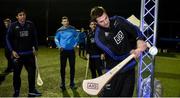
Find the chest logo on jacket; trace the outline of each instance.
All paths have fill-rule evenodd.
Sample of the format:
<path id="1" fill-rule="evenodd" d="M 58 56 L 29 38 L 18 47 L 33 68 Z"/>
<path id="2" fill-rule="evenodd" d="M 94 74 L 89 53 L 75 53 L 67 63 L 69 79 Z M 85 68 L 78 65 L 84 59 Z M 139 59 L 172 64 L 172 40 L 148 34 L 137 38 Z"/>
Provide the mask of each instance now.
<path id="1" fill-rule="evenodd" d="M 115 39 L 116 44 L 120 44 L 124 38 L 124 35 L 121 30 L 116 34 L 118 35 L 114 36 L 114 41 Z"/>
<path id="2" fill-rule="evenodd" d="M 15 29 L 19 29 L 21 27 L 17 26 L 16 25 Z"/>
<path id="3" fill-rule="evenodd" d="M 27 31 L 20 31 L 20 37 L 25 37 L 29 36 L 29 32 Z"/>
<path id="4" fill-rule="evenodd" d="M 95 43 L 95 42 L 94 38 L 92 38 L 90 39 L 91 43 Z"/>
<path id="5" fill-rule="evenodd" d="M 105 36 L 108 37 L 109 36 L 109 32 L 105 32 Z"/>

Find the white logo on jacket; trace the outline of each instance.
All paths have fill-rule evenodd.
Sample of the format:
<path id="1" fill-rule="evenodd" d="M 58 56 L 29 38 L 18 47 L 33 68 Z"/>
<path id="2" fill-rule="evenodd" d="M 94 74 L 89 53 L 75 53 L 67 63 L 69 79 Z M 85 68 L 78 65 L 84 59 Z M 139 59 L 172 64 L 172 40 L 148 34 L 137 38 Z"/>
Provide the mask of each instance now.
<path id="1" fill-rule="evenodd" d="M 21 27 L 17 26 L 16 25 L 15 29 L 19 29 Z"/>
<path id="2" fill-rule="evenodd" d="M 114 39 L 116 43 L 116 44 L 120 44 L 124 38 L 124 35 L 121 30 L 120 30 L 114 38 Z"/>
<path id="3" fill-rule="evenodd" d="M 105 32 L 105 36 L 108 37 L 109 36 L 109 32 Z"/>
<path id="4" fill-rule="evenodd" d="M 93 38 L 91 38 L 90 41 L 91 43 L 95 43 L 95 39 Z"/>
<path id="5" fill-rule="evenodd" d="M 20 31 L 20 37 L 25 37 L 29 36 L 29 32 L 27 31 Z"/>

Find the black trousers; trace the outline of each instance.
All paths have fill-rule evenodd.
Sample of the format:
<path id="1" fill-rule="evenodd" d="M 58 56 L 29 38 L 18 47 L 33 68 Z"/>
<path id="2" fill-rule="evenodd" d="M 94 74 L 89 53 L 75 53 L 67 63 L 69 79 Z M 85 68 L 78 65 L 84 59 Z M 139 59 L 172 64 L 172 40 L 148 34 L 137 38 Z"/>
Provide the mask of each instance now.
<path id="1" fill-rule="evenodd" d="M 67 59 L 69 60 L 70 70 L 70 86 L 74 86 L 74 82 L 75 70 L 75 51 L 73 50 L 62 50 L 60 53 L 60 58 L 61 66 L 60 64 L 61 68 L 60 66 L 61 80 L 61 84 L 64 85 L 65 85 L 65 71 Z"/>
<path id="2" fill-rule="evenodd" d="M 8 62 L 7 61 L 8 66 L 7 64 L 7 69 L 5 70 L 9 70 L 13 69 L 13 63 L 14 65 L 13 60 L 11 57 L 11 53 L 6 47 L 5 49 L 5 56 Z"/>
<path id="3" fill-rule="evenodd" d="M 133 95 L 134 88 L 135 82 L 135 70 L 134 68 L 126 72 L 120 73 L 120 72 L 115 75 L 109 83 L 105 86 L 103 90 L 99 96 L 102 97 L 132 97 Z"/>
<path id="4" fill-rule="evenodd" d="M 21 58 L 17 59 L 14 59 L 14 64 L 13 79 L 13 83 L 14 89 L 15 91 L 19 91 L 20 89 L 21 83 L 21 79 L 20 74 L 21 76 L 21 71 L 23 67 L 24 66 L 28 73 L 28 78 L 29 88 L 29 92 L 33 91 L 35 88 L 35 77 L 36 69 L 35 62 L 35 58 L 33 54 L 29 55 L 24 55 L 19 57 Z"/>
<path id="5" fill-rule="evenodd" d="M 85 43 L 80 43 L 79 46 L 79 55 L 80 57 L 82 52 L 82 56 L 85 56 Z"/>
<path id="6" fill-rule="evenodd" d="M 102 68 L 101 70 L 102 64 L 102 60 L 99 58 L 101 57 L 97 58 L 90 58 L 89 61 L 89 66 L 91 71 L 92 77 L 92 78 L 96 78 L 97 76 L 96 71 L 98 74 L 98 76 L 102 75 Z"/>

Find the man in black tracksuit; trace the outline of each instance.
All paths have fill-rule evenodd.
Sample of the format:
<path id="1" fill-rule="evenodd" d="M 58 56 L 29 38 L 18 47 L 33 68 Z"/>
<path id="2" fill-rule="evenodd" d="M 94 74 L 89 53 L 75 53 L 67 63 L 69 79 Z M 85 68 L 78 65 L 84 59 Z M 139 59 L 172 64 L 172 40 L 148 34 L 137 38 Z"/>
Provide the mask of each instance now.
<path id="1" fill-rule="evenodd" d="M 98 46 L 104 51 L 106 55 L 105 56 L 108 70 L 112 69 L 115 66 L 131 54 L 135 54 L 135 58 L 139 57 L 141 52 L 145 50 L 147 47 L 144 41 L 143 42 L 143 37 L 139 29 L 125 19 L 119 16 L 116 16 L 109 18 L 104 8 L 100 6 L 96 6 L 98 7 L 94 7 L 91 11 L 91 19 L 96 21 L 97 25 L 95 35 L 95 41 Z M 135 70 L 134 66 L 136 65 L 136 60 L 132 59 L 123 69 L 118 72 L 106 86 L 103 90 L 101 94 L 98 96 L 107 97 L 129 97 L 133 96 L 134 87 L 135 81 Z"/>
<path id="2" fill-rule="evenodd" d="M 102 75 L 102 68 L 101 70 L 102 64 L 102 60 L 101 60 L 103 57 L 104 56 L 102 50 L 98 47 L 97 46 L 94 39 L 95 37 L 95 33 L 96 23 L 95 21 L 91 21 L 89 25 L 90 29 L 91 28 L 87 35 L 87 43 L 86 47 L 87 57 L 89 60 L 89 66 L 91 71 L 92 77 L 92 78 L 96 78 L 97 74 L 96 76 L 96 70 L 98 74 L 98 76 Z"/>
<path id="3" fill-rule="evenodd" d="M 18 8 L 16 17 L 18 21 L 12 23 L 7 33 L 7 35 L 6 40 L 9 51 L 11 51 L 14 63 L 13 81 L 14 91 L 14 95 L 12 96 L 16 97 L 19 96 L 21 83 L 21 79 L 20 76 L 23 65 L 24 65 L 26 70 L 27 70 L 28 74 L 29 92 L 28 96 L 41 96 L 41 93 L 38 92 L 35 87 L 35 75 L 36 71 L 35 60 L 35 51 L 39 50 L 38 49 L 37 41 L 37 37 L 36 30 L 33 23 L 29 21 L 26 21 L 26 14 L 24 9 L 19 9 Z"/>

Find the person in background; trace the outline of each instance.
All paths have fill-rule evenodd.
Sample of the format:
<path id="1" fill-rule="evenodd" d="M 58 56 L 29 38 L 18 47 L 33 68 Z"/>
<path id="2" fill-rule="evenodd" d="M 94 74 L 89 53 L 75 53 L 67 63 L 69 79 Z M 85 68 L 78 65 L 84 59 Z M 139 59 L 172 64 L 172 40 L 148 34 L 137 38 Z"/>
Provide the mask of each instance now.
<path id="1" fill-rule="evenodd" d="M 81 28 L 79 35 L 79 43 L 78 41 L 79 49 L 79 57 L 86 57 L 85 56 L 85 52 L 86 42 L 85 44 L 86 40 L 86 34 L 84 28 Z M 82 56 L 81 55 L 82 52 Z"/>
<path id="2" fill-rule="evenodd" d="M 3 22 L 3 20 L 0 16 L 0 48 L 4 48 L 4 39 L 5 37 L 4 32 L 6 32 L 6 29 Z"/>
<path id="3" fill-rule="evenodd" d="M 3 21 L 6 28 L 7 30 L 11 24 L 11 19 L 9 18 L 5 18 L 7 19 L 3 19 L 5 20 Z"/>
<path id="4" fill-rule="evenodd" d="M 75 74 L 75 49 L 73 49 L 77 46 L 78 40 L 78 33 L 75 28 L 76 27 L 74 27 L 69 24 L 69 20 L 67 16 L 63 16 L 61 20 L 61 24 L 64 25 L 58 29 L 55 36 L 54 40 L 55 40 L 56 45 L 58 48 L 60 52 L 60 63 L 61 61 L 60 65 L 61 81 L 60 87 L 62 90 L 62 91 L 66 90 L 65 77 L 65 71 L 67 59 L 69 59 L 70 71 L 70 88 L 72 89 L 76 89 L 77 87 L 76 88 L 74 80 Z"/>
<path id="5" fill-rule="evenodd" d="M 100 47 L 105 53 L 105 55 L 107 66 L 106 66 L 109 71 L 111 69 L 131 54 L 134 54 L 137 59 L 143 51 L 147 48 L 147 46 L 143 39 L 144 39 L 142 34 L 138 27 L 137 27 L 129 22 L 127 20 L 120 16 L 114 16 L 109 18 L 109 17 L 105 9 L 101 6 L 97 6 L 92 8 L 90 13 L 91 19 L 97 22 L 97 25 L 95 33 L 95 41 L 98 47 Z M 135 82 L 135 70 L 136 60 L 132 59 L 128 64 L 115 75 L 102 91 L 102 93 L 98 96 L 105 97 L 132 97 L 133 95 L 134 88 Z"/>
<path id="6" fill-rule="evenodd" d="M 103 66 L 102 64 L 102 60 L 104 57 L 102 50 L 98 47 L 97 46 L 94 39 L 95 37 L 96 22 L 94 21 L 90 21 L 89 28 L 90 26 L 90 29 L 88 33 L 87 34 L 87 46 L 86 44 L 87 57 L 89 60 L 89 66 L 91 71 L 92 77 L 92 78 L 96 78 L 97 76 L 96 71 L 98 74 L 98 76 L 102 75 L 102 71 L 101 67 Z"/>
<path id="7" fill-rule="evenodd" d="M 5 20 L 4 18 L 4 22 L 3 20 L 6 30 L 4 32 L 4 44 L 5 52 L 5 56 L 8 62 L 7 63 L 7 67 L 4 72 L 7 73 L 9 73 L 13 71 L 13 61 L 11 55 L 11 53 L 8 49 L 6 43 L 6 39 L 5 41 L 6 37 L 5 39 L 7 32 L 7 31 L 11 24 L 11 22 L 10 18 L 6 18 Z"/>
<path id="8" fill-rule="evenodd" d="M 36 89 L 35 84 L 36 67 L 35 62 L 35 58 L 36 52 L 38 49 L 37 37 L 37 33 L 34 24 L 30 21 L 26 20 L 26 11 L 23 9 L 19 8 L 18 10 L 17 8 L 16 15 L 17 21 L 12 23 L 9 28 L 7 32 L 6 41 L 8 50 L 10 51 L 13 58 L 13 62 L 14 62 L 13 66 L 14 71 L 13 72 L 13 79 L 14 93 L 13 97 L 18 97 L 20 93 L 21 81 L 21 72 L 23 67 L 23 65 L 28 73 L 28 81 L 29 91 L 28 96 L 31 97 L 36 97 L 41 96 L 41 93 Z"/>

